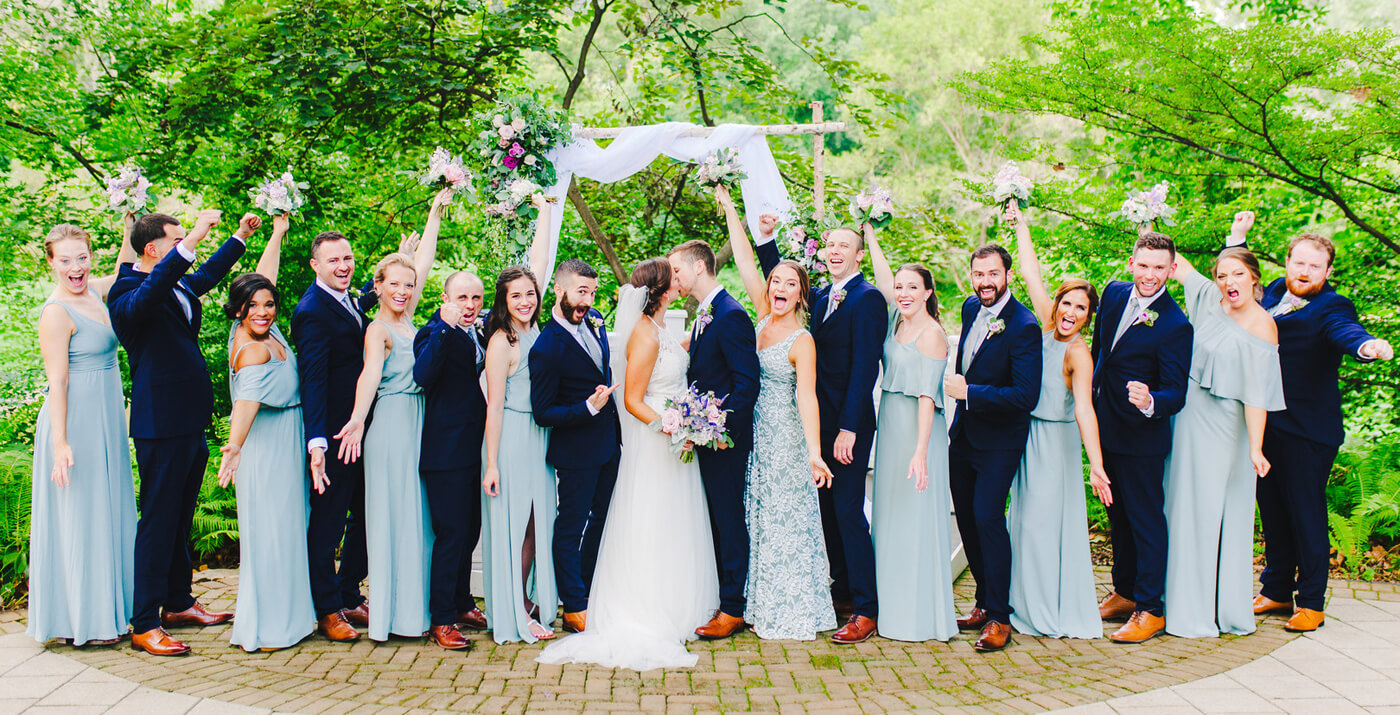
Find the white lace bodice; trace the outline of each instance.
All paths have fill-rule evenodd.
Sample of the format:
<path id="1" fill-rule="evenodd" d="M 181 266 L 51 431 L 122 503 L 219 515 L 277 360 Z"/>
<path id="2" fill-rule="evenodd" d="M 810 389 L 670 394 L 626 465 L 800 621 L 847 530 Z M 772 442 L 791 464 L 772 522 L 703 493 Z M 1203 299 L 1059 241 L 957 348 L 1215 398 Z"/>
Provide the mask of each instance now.
<path id="1" fill-rule="evenodd" d="M 648 316 L 646 317 L 659 341 L 659 352 L 647 388 L 644 402 L 659 412 L 664 405 L 666 399 L 676 397 L 688 390 L 687 375 L 689 364 L 689 356 L 687 351 L 673 334 Z"/>

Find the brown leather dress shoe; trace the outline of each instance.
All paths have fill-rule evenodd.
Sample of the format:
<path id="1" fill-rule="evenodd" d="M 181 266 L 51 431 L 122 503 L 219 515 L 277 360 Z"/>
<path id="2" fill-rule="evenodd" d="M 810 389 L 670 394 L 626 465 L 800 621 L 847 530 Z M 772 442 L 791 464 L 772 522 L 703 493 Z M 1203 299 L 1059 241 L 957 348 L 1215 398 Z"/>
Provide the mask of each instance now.
<path id="1" fill-rule="evenodd" d="M 580 633 L 584 631 L 586 626 L 586 618 L 587 610 L 572 613 L 566 612 L 563 615 L 563 626 L 566 631 L 573 633 Z"/>
<path id="2" fill-rule="evenodd" d="M 1126 620 L 1136 612 L 1136 602 L 1119 595 L 1115 592 L 1111 592 L 1099 605 L 1099 615 L 1102 620 Z"/>
<path id="3" fill-rule="evenodd" d="M 430 628 L 430 636 L 435 643 L 442 648 L 449 650 L 460 650 L 468 648 L 470 644 L 455 625 L 435 625 Z"/>
<path id="4" fill-rule="evenodd" d="M 461 613 L 457 616 L 457 623 L 465 625 L 470 628 L 479 630 L 486 629 L 488 625 L 487 619 L 485 615 L 479 608 L 474 607 L 471 609 Z"/>
<path id="5" fill-rule="evenodd" d="M 367 601 L 360 603 L 355 609 L 342 609 L 346 622 L 355 627 L 368 627 L 369 623 L 369 611 Z"/>
<path id="6" fill-rule="evenodd" d="M 1110 640 L 1120 643 L 1140 643 L 1148 640 L 1163 632 L 1165 628 L 1165 621 L 1163 617 L 1154 615 L 1147 611 L 1135 611 L 1125 624 L 1109 636 Z"/>
<path id="7" fill-rule="evenodd" d="M 987 612 L 983 609 L 979 607 L 974 607 L 967 615 L 957 618 L 957 625 L 960 630 L 981 630 L 987 623 L 989 618 Z"/>
<path id="8" fill-rule="evenodd" d="M 1311 632 L 1325 625 L 1325 616 L 1322 611 L 1304 608 L 1298 608 L 1292 617 L 1285 623 L 1284 630 L 1291 632 Z"/>
<path id="9" fill-rule="evenodd" d="M 1259 593 L 1253 601 L 1253 613 L 1256 615 L 1263 615 L 1271 613 L 1278 613 L 1287 614 L 1292 613 L 1294 609 L 1294 605 L 1292 601 L 1283 602 L 1275 601 Z"/>
<path id="10" fill-rule="evenodd" d="M 864 616 L 853 615 L 844 626 L 835 632 L 830 638 L 833 643 L 844 645 L 856 644 L 869 640 L 876 632 L 876 620 Z"/>
<path id="11" fill-rule="evenodd" d="M 703 639 L 712 640 L 728 638 L 743 630 L 745 624 L 743 618 L 729 615 L 722 611 L 718 611 L 709 622 L 695 630 L 696 635 Z"/>
<path id="12" fill-rule="evenodd" d="M 234 614 L 230 612 L 211 612 L 196 601 L 190 608 L 179 612 L 162 612 L 161 617 L 162 626 L 168 628 L 190 626 L 211 626 L 220 624 L 231 620 Z"/>
<path id="13" fill-rule="evenodd" d="M 974 649 L 983 652 L 997 651 L 1006 647 L 1010 641 L 1011 629 L 1009 625 L 988 619 L 981 631 L 980 637 L 973 644 Z"/>
<path id="14" fill-rule="evenodd" d="M 188 654 L 191 650 L 189 646 L 173 638 L 162 628 L 158 627 L 132 636 L 132 650 L 140 650 L 156 656 L 179 656 Z"/>
<path id="15" fill-rule="evenodd" d="M 331 641 L 342 642 L 354 641 L 360 639 L 360 633 L 347 621 L 344 610 L 331 613 L 318 619 L 317 630 Z"/>

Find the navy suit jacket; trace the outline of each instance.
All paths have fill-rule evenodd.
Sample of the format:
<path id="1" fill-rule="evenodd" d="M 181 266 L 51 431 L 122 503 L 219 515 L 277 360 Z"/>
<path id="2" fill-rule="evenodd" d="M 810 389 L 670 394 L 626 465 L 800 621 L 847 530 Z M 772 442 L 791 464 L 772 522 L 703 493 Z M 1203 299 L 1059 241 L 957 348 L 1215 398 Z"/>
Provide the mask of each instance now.
<path id="1" fill-rule="evenodd" d="M 173 247 L 148 275 L 131 264 L 120 265 L 118 277 L 108 293 L 108 304 L 114 330 L 127 353 L 132 381 L 130 423 L 130 435 L 135 439 L 166 438 L 200 433 L 209 426 L 213 409 L 213 394 L 208 367 L 198 345 L 202 306 L 198 299 L 221 282 L 247 248 L 238 238 L 229 238 L 198 270 L 186 275 L 191 264 Z M 187 319 L 175 294 L 178 284 L 184 285 L 193 319 Z"/>
<path id="2" fill-rule="evenodd" d="M 1033 313 L 1012 296 L 997 317 L 1005 324 L 1002 331 L 985 339 L 965 372 L 962 368 L 963 348 L 968 345 L 968 334 L 982 305 L 976 296 L 969 296 L 961 308 L 962 330 L 955 357 L 957 374 L 964 375 L 968 384 L 967 400 L 957 400 L 958 408 L 950 433 L 951 437 L 965 436 L 970 446 L 977 450 L 1024 450 L 1028 438 L 1030 415 L 1039 400 L 1043 358 L 1041 330 Z"/>
<path id="3" fill-rule="evenodd" d="M 1284 386 L 1285 410 L 1268 414 L 1267 428 L 1330 446 L 1340 446 L 1344 440 L 1344 432 L 1340 390 L 1338 382 L 1341 359 L 1346 354 L 1363 361 L 1356 353 L 1364 343 L 1375 338 L 1360 325 L 1354 306 L 1350 300 L 1336 293 L 1330 284 L 1324 284 L 1322 292 L 1300 309 L 1275 317 L 1279 338 L 1279 354 Z M 1279 278 L 1266 289 L 1262 303 L 1266 309 L 1274 309 L 1286 293 L 1285 279 Z"/>
<path id="4" fill-rule="evenodd" d="M 329 441 L 350 418 L 353 411 L 356 384 L 363 368 L 364 338 L 369 322 L 364 312 L 366 303 L 372 304 L 376 299 L 374 292 L 366 292 L 355 305 L 361 319 L 360 323 L 327 292 L 313 281 L 295 308 L 291 323 L 292 337 L 297 349 L 304 429 L 306 441 L 319 437 Z"/>
<path id="5" fill-rule="evenodd" d="M 448 470 L 461 469 L 480 462 L 486 415 L 486 401 L 481 389 L 476 347 L 463 329 L 446 324 L 437 312 L 417 334 L 414 343 L 414 379 L 425 391 L 425 409 L 419 463 L 420 470 Z"/>
<path id="6" fill-rule="evenodd" d="M 585 403 L 599 385 L 611 385 L 610 351 L 606 328 L 591 328 L 602 349 L 602 372 L 598 369 L 573 334 L 551 316 L 529 352 L 530 394 L 534 420 L 541 426 L 552 428 L 546 460 L 557 469 L 585 469 L 601 466 L 618 455 L 620 442 L 620 424 L 615 400 L 610 398 L 596 416 L 590 413 Z M 601 313 L 590 309 L 586 321 L 602 321 Z"/>
<path id="7" fill-rule="evenodd" d="M 888 321 L 887 304 L 879 290 L 867 282 L 861 274 L 856 274 L 845 284 L 846 297 L 828 319 L 825 315 L 830 298 L 830 285 L 814 291 L 810 328 L 816 347 L 816 386 L 822 435 L 829 435 L 842 430 L 860 434 L 872 434 L 876 427 L 874 389 L 879 373 Z M 757 254 L 766 276 L 776 267 L 781 259 L 775 240 L 757 245 Z"/>
<path id="8" fill-rule="evenodd" d="M 724 400 L 724 409 L 731 411 L 725 423 L 737 447 L 751 446 L 753 413 L 759 390 L 759 372 L 754 325 L 746 310 L 722 287 L 711 302 L 712 310 L 710 323 L 692 339 L 689 350 L 690 359 L 687 377 L 701 391 L 712 391 Z"/>
<path id="9" fill-rule="evenodd" d="M 1147 456 L 1165 456 L 1170 452 L 1172 441 L 1172 417 L 1184 407 L 1192 352 L 1193 328 L 1175 300 L 1164 292 L 1147 307 L 1159 315 L 1151 326 L 1139 323 L 1127 329 L 1115 347 L 1111 344 L 1133 289 L 1132 282 L 1113 281 L 1103 290 L 1091 350 L 1095 365 L 1093 385 L 1101 442 L 1106 452 Z M 1126 384 L 1136 380 L 1147 385 L 1154 402 L 1153 416 L 1149 418 L 1128 401 Z"/>

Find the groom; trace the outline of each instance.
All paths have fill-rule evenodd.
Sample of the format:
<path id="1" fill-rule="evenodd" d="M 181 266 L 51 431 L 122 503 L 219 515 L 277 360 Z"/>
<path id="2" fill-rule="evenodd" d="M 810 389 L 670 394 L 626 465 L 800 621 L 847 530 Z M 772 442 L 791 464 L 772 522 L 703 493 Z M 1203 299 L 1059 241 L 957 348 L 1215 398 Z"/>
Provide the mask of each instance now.
<path id="1" fill-rule="evenodd" d="M 728 413 L 726 425 L 734 446 L 720 449 L 699 448 L 697 452 L 712 527 L 720 587 L 720 608 L 709 623 L 696 629 L 696 634 L 705 639 L 722 639 L 742 631 L 749 557 L 749 540 L 743 501 L 747 463 L 753 444 L 753 415 L 759 388 L 759 373 L 754 325 L 747 312 L 715 279 L 716 259 L 712 248 L 702 240 L 691 240 L 673 248 L 667 255 L 682 296 L 700 301 L 690 338 L 688 378 L 700 391 L 711 391 L 721 398 Z"/>
<path id="2" fill-rule="evenodd" d="M 596 270 L 583 261 L 574 258 L 561 263 L 554 274 L 555 303 L 552 314 L 529 353 L 531 406 L 536 423 L 552 430 L 546 457 L 558 477 L 558 510 L 554 526 L 553 551 L 558 589 L 564 612 L 564 629 L 575 633 L 585 630 L 590 587 L 606 515 L 617 476 L 620 453 L 620 429 L 618 411 L 611 397 L 613 389 L 608 339 L 601 314 L 592 308 L 598 282 Z"/>

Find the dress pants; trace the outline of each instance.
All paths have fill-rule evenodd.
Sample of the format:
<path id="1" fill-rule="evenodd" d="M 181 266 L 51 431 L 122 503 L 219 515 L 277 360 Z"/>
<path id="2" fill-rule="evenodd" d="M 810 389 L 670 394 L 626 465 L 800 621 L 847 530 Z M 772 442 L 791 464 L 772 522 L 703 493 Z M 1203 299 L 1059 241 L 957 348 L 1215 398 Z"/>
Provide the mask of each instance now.
<path id="1" fill-rule="evenodd" d="M 1258 478 L 1256 494 L 1265 542 L 1265 567 L 1261 577 L 1261 593 L 1272 600 L 1287 602 L 1297 593 L 1296 605 L 1301 608 L 1323 611 L 1329 568 L 1330 545 L 1328 531 L 1325 487 L 1339 448 L 1266 428 L 1262 450 L 1271 465 L 1268 477 Z"/>
<path id="2" fill-rule="evenodd" d="M 603 528 L 617 476 L 620 455 L 616 455 L 601 466 L 578 469 L 553 464 L 558 481 L 558 512 L 554 523 L 553 550 L 557 586 L 563 609 L 567 613 L 586 611 Z"/>
<path id="3" fill-rule="evenodd" d="M 878 616 L 874 551 L 869 522 L 864 511 L 865 479 L 874 442 L 874 433 L 857 433 L 851 464 L 843 465 L 834 458 L 834 443 L 840 431 L 821 434 L 822 457 L 833 473 L 832 487 L 818 491 L 823 530 L 833 582 L 832 593 L 834 600 L 850 600 L 853 614 L 874 619 Z"/>
<path id="4" fill-rule="evenodd" d="M 481 534 L 481 464 L 475 461 L 458 470 L 421 470 L 420 475 L 427 498 L 434 537 L 430 565 L 429 606 L 431 623 L 436 626 L 456 624 L 457 615 L 477 607 L 471 593 L 472 555 Z"/>
<path id="5" fill-rule="evenodd" d="M 1006 521 L 1006 508 L 1011 485 L 1018 470 L 1024 450 L 977 450 L 972 447 L 963 433 L 951 442 L 949 449 L 949 480 L 954 511 L 970 569 L 976 582 L 976 605 L 987 612 L 989 619 L 1004 624 L 1010 624 L 1010 591 L 1012 551 Z"/>
<path id="6" fill-rule="evenodd" d="M 340 441 L 332 439 L 326 452 L 326 472 L 330 481 L 322 495 L 313 488 L 310 492 L 310 512 L 307 535 L 308 561 L 314 606 L 318 619 L 342 609 L 354 609 L 365 601 L 358 588 L 369 572 L 364 517 L 364 476 L 363 459 L 346 465 L 337 456 Z M 337 546 L 341 549 L 339 570 L 337 571 L 335 558 Z"/>
<path id="7" fill-rule="evenodd" d="M 723 450 L 699 448 L 697 454 L 712 529 L 719 580 L 720 610 L 731 616 L 742 617 L 746 607 L 745 588 L 748 575 L 749 555 L 749 534 L 746 521 L 744 500 L 747 466 L 752 447 L 752 413 L 748 413 L 748 430 L 737 423 L 734 413 L 729 416 L 730 434 L 736 445 Z"/>
<path id="8" fill-rule="evenodd" d="M 1167 555 L 1168 533 L 1164 507 L 1164 484 L 1165 456 L 1143 456 L 1104 452 L 1104 467 L 1109 477 L 1112 505 L 1108 507 L 1113 551 L 1112 578 L 1115 592 L 1136 602 L 1138 610 L 1144 610 L 1162 617 Z"/>
<path id="9" fill-rule="evenodd" d="M 161 608 L 171 613 L 186 610 L 195 603 L 191 590 L 193 564 L 188 545 L 192 519 L 209 456 L 207 443 L 202 432 L 177 437 L 134 440 L 140 478 L 139 510 L 140 514 L 135 537 L 132 629 L 139 634 L 159 627 Z"/>

